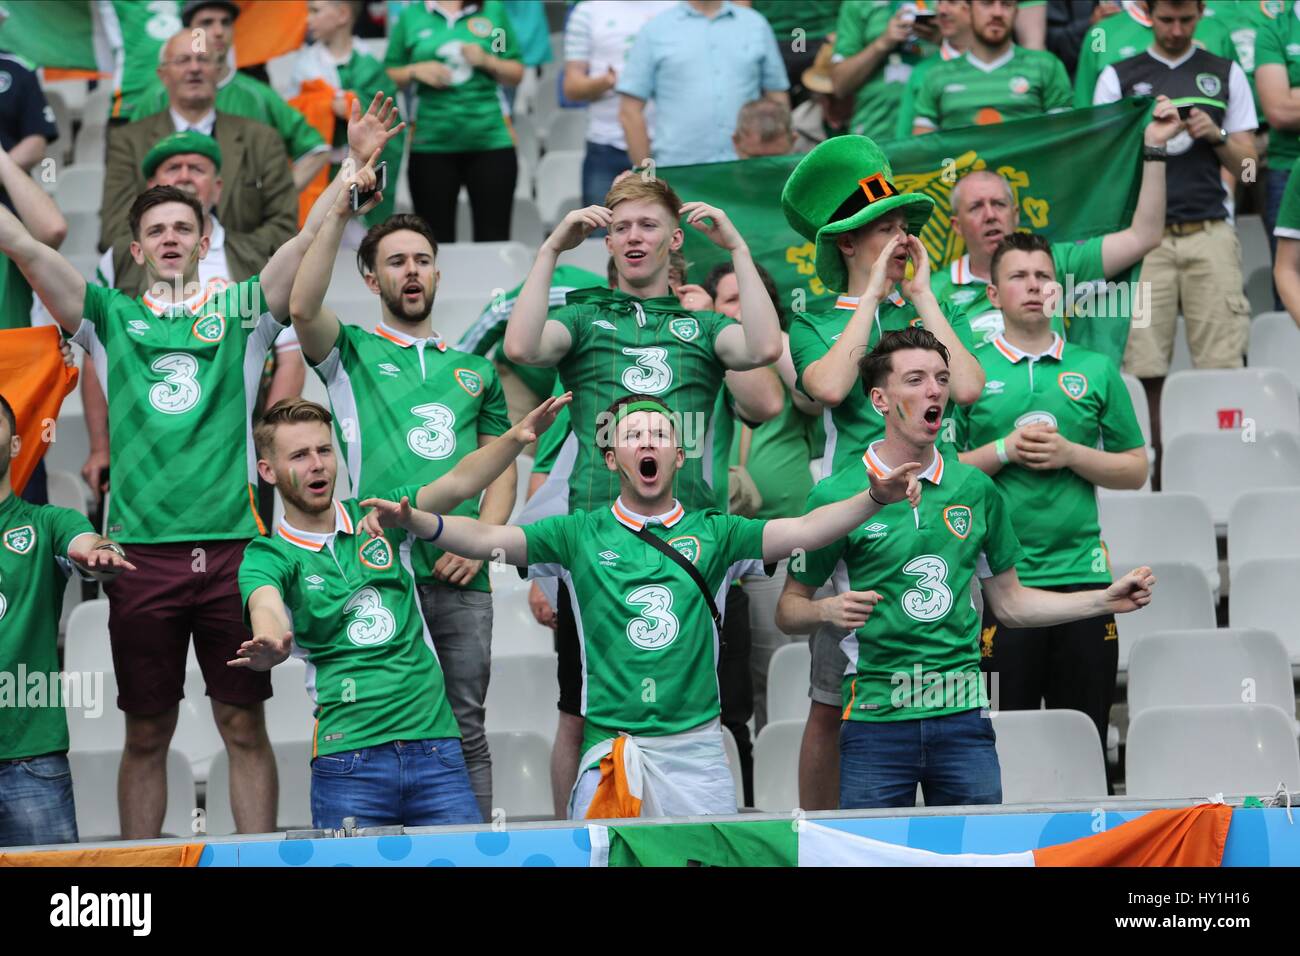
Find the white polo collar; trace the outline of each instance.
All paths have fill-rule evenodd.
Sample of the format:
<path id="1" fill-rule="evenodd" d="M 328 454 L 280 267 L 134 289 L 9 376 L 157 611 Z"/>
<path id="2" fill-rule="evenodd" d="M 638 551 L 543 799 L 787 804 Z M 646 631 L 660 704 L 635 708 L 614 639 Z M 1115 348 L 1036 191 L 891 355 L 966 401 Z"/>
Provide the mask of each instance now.
<path id="1" fill-rule="evenodd" d="M 950 268 L 950 275 L 954 284 L 960 286 L 975 284 L 987 285 L 988 281 L 973 274 L 970 267 L 970 255 L 968 252 L 953 262 Z"/>
<path id="2" fill-rule="evenodd" d="M 870 444 L 862 459 L 868 471 L 878 477 L 883 477 L 893 470 L 879 458 L 875 450 L 876 446 L 882 443 L 883 439 Z M 918 480 L 925 479 L 936 485 L 940 485 L 944 470 L 943 457 L 935 447 L 931 464 L 922 472 L 917 475 Z"/>
<path id="3" fill-rule="evenodd" d="M 434 346 L 440 351 L 445 352 L 447 347 L 444 341 L 438 333 L 434 332 L 431 336 L 424 338 L 415 337 L 390 326 L 381 320 L 374 331 L 375 334 L 404 348 L 408 348 L 421 341 Z"/>
<path id="4" fill-rule="evenodd" d="M 140 300 L 155 316 L 162 316 L 166 313 L 174 312 L 183 310 L 191 315 L 197 315 L 202 307 L 214 290 L 207 285 L 200 283 L 200 290 L 180 302 L 169 302 L 156 298 L 147 292 L 142 295 Z"/>
<path id="5" fill-rule="evenodd" d="M 292 527 L 287 521 L 282 519 L 278 531 L 279 536 L 297 547 L 314 552 L 321 551 L 333 535 L 342 532 L 350 535 L 354 533 L 353 522 L 340 502 L 336 498 L 333 503 L 335 508 L 336 523 L 334 531 L 329 533 L 322 533 L 305 531 Z"/>
<path id="6" fill-rule="evenodd" d="M 834 307 L 837 309 L 842 309 L 851 311 L 856 309 L 861 297 L 842 294 L 837 299 Z M 885 299 L 896 307 L 902 307 L 906 301 L 898 291 L 899 290 L 893 289 Z"/>
<path id="7" fill-rule="evenodd" d="M 1026 358 L 1035 362 L 1047 357 L 1057 360 L 1061 359 L 1065 342 L 1058 333 L 1053 332 L 1052 344 L 1038 354 L 1031 354 L 1009 343 L 1002 333 L 991 340 L 991 344 L 1006 358 L 1014 364 Z"/>
<path id="8" fill-rule="evenodd" d="M 672 508 L 663 514 L 650 516 L 641 515 L 627 507 L 619 496 L 611 506 L 611 512 L 618 521 L 625 526 L 635 531 L 639 531 L 649 524 L 660 524 L 666 528 L 671 528 L 684 517 L 684 509 L 680 502 L 674 499 Z"/>

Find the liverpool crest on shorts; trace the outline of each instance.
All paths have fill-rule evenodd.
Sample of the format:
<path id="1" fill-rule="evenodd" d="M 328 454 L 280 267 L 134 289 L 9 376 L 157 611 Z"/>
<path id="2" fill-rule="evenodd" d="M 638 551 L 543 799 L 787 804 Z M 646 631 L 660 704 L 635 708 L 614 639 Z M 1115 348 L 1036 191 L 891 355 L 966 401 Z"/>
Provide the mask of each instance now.
<path id="1" fill-rule="evenodd" d="M 481 377 L 478 373 L 468 369 L 459 368 L 454 371 L 454 376 L 458 384 L 467 392 L 472 396 L 477 397 L 483 389 L 483 382 Z"/>
<path id="2" fill-rule="evenodd" d="M 1076 372 L 1065 372 L 1060 374 L 1058 381 L 1061 387 L 1072 400 L 1080 400 L 1088 391 L 1088 380 L 1084 374 Z"/>
<path id="3" fill-rule="evenodd" d="M 668 327 L 670 332 L 684 342 L 689 342 L 695 339 L 699 333 L 699 325 L 697 320 L 693 318 L 678 318 L 670 321 Z"/>
<path id="4" fill-rule="evenodd" d="M 952 533 L 962 540 L 966 539 L 970 533 L 972 522 L 972 511 L 970 507 L 965 505 L 954 505 L 945 508 L 943 514 L 944 523 Z"/>
<path id="5" fill-rule="evenodd" d="M 25 525 L 6 531 L 3 536 L 4 546 L 12 552 L 22 555 L 28 553 L 34 545 L 36 540 L 36 534 L 32 525 Z"/>
<path id="6" fill-rule="evenodd" d="M 387 569 L 391 566 L 393 558 L 392 550 L 387 539 L 381 536 L 370 540 L 360 547 L 359 556 L 362 563 L 371 568 L 379 570 Z"/>

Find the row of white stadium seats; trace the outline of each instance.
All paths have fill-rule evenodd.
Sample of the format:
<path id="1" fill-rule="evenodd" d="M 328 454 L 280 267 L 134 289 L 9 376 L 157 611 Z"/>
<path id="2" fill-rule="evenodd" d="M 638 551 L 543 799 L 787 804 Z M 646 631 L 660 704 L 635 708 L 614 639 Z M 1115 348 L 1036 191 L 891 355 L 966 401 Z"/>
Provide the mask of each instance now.
<path id="1" fill-rule="evenodd" d="M 1126 765 L 1126 795 L 1144 799 L 1190 799 L 1229 795 L 1272 795 L 1280 782 L 1294 789 L 1300 772 L 1293 717 L 1269 704 L 1236 704 L 1223 706 L 1154 707 L 1143 711 L 1130 725 Z M 1002 777 L 1003 804 L 1017 804 L 1100 799 L 1107 795 L 1104 757 L 1094 724 L 1080 711 L 995 711 L 992 716 Z M 755 808 L 767 812 L 787 812 L 799 805 L 797 782 L 798 755 L 804 728 L 803 719 L 767 723 L 754 742 Z"/>

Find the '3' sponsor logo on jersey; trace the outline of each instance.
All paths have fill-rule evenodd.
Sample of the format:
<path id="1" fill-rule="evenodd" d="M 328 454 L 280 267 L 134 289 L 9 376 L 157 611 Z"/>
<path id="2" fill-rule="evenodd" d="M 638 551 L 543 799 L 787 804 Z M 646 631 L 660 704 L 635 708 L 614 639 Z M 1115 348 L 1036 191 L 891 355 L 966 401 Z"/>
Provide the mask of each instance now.
<path id="1" fill-rule="evenodd" d="M 660 347 L 647 347 L 639 348 L 627 347 L 622 350 L 624 354 L 632 357 L 636 364 L 625 369 L 621 377 L 622 383 L 630 392 L 644 394 L 657 394 L 666 390 L 673 382 L 673 373 L 667 362 L 667 350 Z"/>
<path id="2" fill-rule="evenodd" d="M 202 389 L 197 380 L 198 362 L 191 354 L 180 352 L 173 352 L 160 357 L 151 364 L 151 370 L 165 375 L 163 381 L 154 384 L 148 392 L 149 402 L 158 410 L 167 414 L 181 414 L 195 407 L 201 397 Z"/>
<path id="3" fill-rule="evenodd" d="M 412 429 L 407 434 L 407 446 L 416 454 L 426 459 L 433 460 L 445 459 L 453 454 L 456 447 L 455 416 L 451 409 L 441 403 L 427 403 L 410 408 L 411 413 L 424 421 Z"/>
<path id="4" fill-rule="evenodd" d="M 953 604 L 953 595 L 946 582 L 948 568 L 946 562 L 937 555 L 923 555 L 909 561 L 902 569 L 904 573 L 918 578 L 915 587 L 904 592 L 900 603 L 905 613 L 917 621 L 927 622 L 939 620 L 947 614 Z"/>
<path id="5" fill-rule="evenodd" d="M 346 632 L 349 641 L 358 646 L 369 647 L 383 644 L 391 640 L 396 630 L 395 620 L 392 614 L 384 605 L 377 590 L 372 587 L 364 587 L 355 593 L 345 605 L 343 611 L 345 615 L 355 615 L 347 625 Z"/>
<path id="6" fill-rule="evenodd" d="M 626 629 L 627 638 L 638 648 L 649 650 L 661 650 L 674 642 L 680 629 L 679 622 L 671 610 L 673 598 L 668 588 L 658 585 L 645 585 L 634 590 L 625 597 L 626 603 L 641 610 L 641 615 L 630 619 Z"/>
<path id="7" fill-rule="evenodd" d="M 7 600 L 2 592 L 0 594 L 0 620 L 2 620 L 7 609 Z"/>

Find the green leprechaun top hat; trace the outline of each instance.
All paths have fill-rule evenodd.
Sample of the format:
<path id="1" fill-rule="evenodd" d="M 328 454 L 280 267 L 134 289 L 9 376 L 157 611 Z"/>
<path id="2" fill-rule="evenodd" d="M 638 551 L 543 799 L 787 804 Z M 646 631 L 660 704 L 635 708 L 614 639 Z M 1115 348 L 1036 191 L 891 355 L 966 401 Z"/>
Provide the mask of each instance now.
<path id="1" fill-rule="evenodd" d="M 807 239 L 816 242 L 815 263 L 817 274 L 830 290 L 842 292 L 848 288 L 847 270 L 835 243 L 835 236 L 851 231 L 896 209 L 906 212 L 908 233 L 917 234 L 929 219 L 935 204 L 931 197 L 918 193 L 902 194 L 892 183 L 892 170 L 884 154 L 870 137 L 856 135 L 844 135 L 830 138 L 817 146 L 800 161 L 785 183 L 781 199 L 783 213 L 793 229 Z"/>

